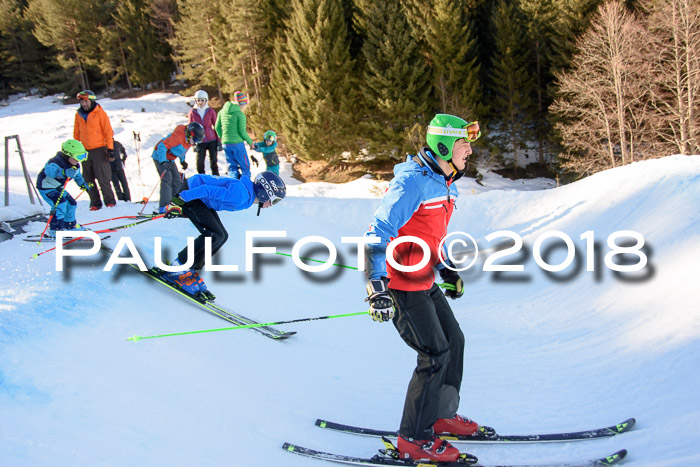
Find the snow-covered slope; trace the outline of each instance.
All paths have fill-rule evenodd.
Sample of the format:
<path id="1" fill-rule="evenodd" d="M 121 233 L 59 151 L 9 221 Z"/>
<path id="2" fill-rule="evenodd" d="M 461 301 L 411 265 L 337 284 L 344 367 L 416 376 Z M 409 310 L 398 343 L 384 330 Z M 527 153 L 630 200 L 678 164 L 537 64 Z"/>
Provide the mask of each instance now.
<path id="1" fill-rule="evenodd" d="M 247 329 L 129 342 L 126 337 L 225 327 L 229 324 L 206 313 L 124 265 L 105 273 L 106 255 L 67 261 L 66 273 L 56 272 L 53 253 L 30 259 L 41 247 L 17 238 L 0 243 L 0 466 L 136 465 L 289 466 L 323 465 L 282 451 L 284 441 L 347 454 L 370 455 L 379 447 L 377 440 L 321 431 L 312 424 L 317 417 L 388 429 L 397 427 L 415 356 L 389 324 L 376 324 L 365 316 L 306 322 L 284 327 L 299 333 L 285 342 L 275 342 Z M 510 229 L 524 238 L 525 248 L 504 261 L 523 264 L 524 272 L 495 274 L 481 271 L 484 257 L 464 275 L 468 291 L 452 305 L 467 338 L 461 412 L 506 434 L 584 429 L 637 417 L 637 429 L 615 439 L 550 445 L 468 447 L 485 463 L 553 462 L 584 459 L 627 447 L 629 465 L 700 465 L 700 287 L 700 156 L 674 156 L 608 171 L 561 188 L 529 191 L 506 188 L 480 190 L 465 179 L 450 230 L 467 232 L 488 247 L 487 234 Z M 264 254 L 253 272 L 245 272 L 245 230 L 285 230 L 288 237 L 271 242 L 282 252 L 291 254 L 293 243 L 308 235 L 322 235 L 338 246 L 338 263 L 356 265 L 354 248 L 340 242 L 340 237 L 362 235 L 371 219 L 384 185 L 362 179 L 342 186 L 295 184 L 285 202 L 256 216 L 254 211 L 220 214 L 231 235 L 216 263 L 239 266 L 240 272 L 206 273 L 205 278 L 221 304 L 264 322 L 362 311 L 366 309 L 363 273 L 340 267 L 313 274 L 301 272 L 288 257 Z M 32 177 L 71 133 L 73 110 L 42 99 L 24 99 L 0 110 L 0 128 L 21 136 Z M 182 97 L 162 94 L 139 99 L 103 102 L 121 141 L 128 145 L 131 131 L 142 131 L 142 183 L 149 191 L 158 179 L 148 155 L 158 137 L 183 120 L 187 108 Z M 641 273 L 613 274 L 604 262 L 609 234 L 634 229 L 644 236 L 649 263 Z M 148 263 L 153 263 L 153 236 L 161 236 L 169 259 L 195 231 L 187 220 L 157 220 L 126 230 Z M 534 241 L 553 229 L 569 235 L 576 247 L 574 264 L 562 272 L 547 274 L 533 260 Z M 30 209 L 18 166 L 12 165 L 12 205 L 2 209 L 6 219 Z M 142 206 L 120 203 L 117 208 L 88 213 L 86 200 L 79 200 L 78 220 L 83 223 L 137 212 Z M 596 254 L 595 271 L 586 271 L 586 242 L 579 236 L 593 230 Z M 326 259 L 325 248 L 304 247 L 302 256 Z M 127 164 L 130 180 L 137 185 L 138 172 L 132 154 Z M 553 265 L 566 255 L 561 247 L 546 258 Z M 290 182 L 290 167 L 283 165 L 283 177 Z M 39 233 L 44 226 L 35 222 L 28 228 Z M 113 247 L 120 233 L 106 242 Z"/>

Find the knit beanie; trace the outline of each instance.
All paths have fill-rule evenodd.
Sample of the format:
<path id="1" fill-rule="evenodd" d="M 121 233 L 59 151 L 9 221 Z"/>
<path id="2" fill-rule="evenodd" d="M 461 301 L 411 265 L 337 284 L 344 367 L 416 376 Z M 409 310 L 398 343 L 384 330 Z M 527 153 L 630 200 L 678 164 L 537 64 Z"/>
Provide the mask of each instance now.
<path id="1" fill-rule="evenodd" d="M 247 105 L 248 103 L 248 95 L 245 93 L 241 91 L 235 91 L 234 94 L 234 98 L 236 102 L 240 105 Z"/>

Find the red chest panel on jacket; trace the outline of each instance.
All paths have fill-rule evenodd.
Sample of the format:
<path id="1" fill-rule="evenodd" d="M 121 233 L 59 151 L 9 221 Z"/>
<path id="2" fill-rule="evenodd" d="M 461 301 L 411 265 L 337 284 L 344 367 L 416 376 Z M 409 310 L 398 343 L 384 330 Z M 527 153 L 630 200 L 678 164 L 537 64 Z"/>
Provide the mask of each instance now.
<path id="1" fill-rule="evenodd" d="M 426 290 L 430 288 L 434 281 L 433 267 L 439 262 L 438 249 L 440 243 L 447 233 L 447 227 L 454 209 L 455 198 L 445 196 L 423 201 L 411 218 L 399 231 L 399 237 L 412 236 L 420 238 L 426 242 L 430 249 L 430 259 L 427 265 L 415 272 L 400 272 L 387 263 L 387 270 L 391 288 L 401 290 Z M 405 242 L 397 246 L 394 251 L 393 258 L 398 264 L 409 266 L 418 264 L 423 258 L 424 252 L 420 245 L 412 242 Z"/>

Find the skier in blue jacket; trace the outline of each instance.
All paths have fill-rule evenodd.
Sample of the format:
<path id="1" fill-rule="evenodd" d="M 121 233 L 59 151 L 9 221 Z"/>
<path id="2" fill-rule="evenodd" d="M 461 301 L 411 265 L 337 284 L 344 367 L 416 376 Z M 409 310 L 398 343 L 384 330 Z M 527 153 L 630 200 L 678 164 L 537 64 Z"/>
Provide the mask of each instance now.
<path id="1" fill-rule="evenodd" d="M 87 191 L 91 186 L 86 182 L 81 174 L 79 163 L 87 160 L 88 154 L 83 144 L 79 140 L 69 139 L 62 144 L 61 149 L 55 156 L 49 159 L 38 175 L 36 184 L 40 194 L 53 208 L 54 214 L 51 218 L 48 234 L 44 237 L 55 238 L 57 230 L 84 230 L 77 224 L 75 215 L 77 204 L 75 200 L 65 189 L 68 180 L 72 178 L 82 190 Z"/>
<path id="2" fill-rule="evenodd" d="M 179 271 L 164 273 L 163 278 L 168 281 L 177 285 L 188 293 L 206 300 L 214 300 L 214 296 L 209 290 L 197 271 L 203 268 L 205 263 L 205 238 L 211 238 L 212 256 L 227 242 L 228 234 L 216 211 L 237 211 L 244 210 L 258 202 L 258 216 L 261 210 L 276 204 L 286 196 L 286 188 L 284 182 L 274 173 L 266 171 L 258 174 L 253 182 L 247 176 L 240 179 L 200 174 L 195 175 L 184 182 L 183 190 L 174 197 L 166 212 L 166 218 L 187 217 L 201 234 L 194 240 L 194 262 L 192 268 Z M 171 264 L 173 266 L 186 264 L 188 257 L 188 248 L 185 247 Z"/>
<path id="3" fill-rule="evenodd" d="M 253 145 L 253 149 L 262 153 L 266 164 L 266 170 L 270 171 L 276 174 L 279 174 L 279 159 L 276 152 L 277 144 L 276 132 L 269 130 L 264 133 L 264 142 L 255 142 Z M 251 159 L 256 166 L 258 165 L 257 159 L 251 156 Z"/>

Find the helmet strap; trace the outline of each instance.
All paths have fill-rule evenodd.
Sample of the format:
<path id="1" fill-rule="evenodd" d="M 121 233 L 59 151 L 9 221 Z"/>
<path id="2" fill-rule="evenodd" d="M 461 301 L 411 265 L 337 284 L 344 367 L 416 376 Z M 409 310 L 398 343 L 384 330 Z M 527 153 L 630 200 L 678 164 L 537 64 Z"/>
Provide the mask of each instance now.
<path id="1" fill-rule="evenodd" d="M 258 204 L 257 216 L 259 216 L 264 203 L 260 202 Z"/>
<path id="2" fill-rule="evenodd" d="M 451 175 L 450 173 L 450 178 L 452 178 L 460 172 L 460 170 L 456 168 L 451 158 L 448 162 L 453 171 Z"/>

